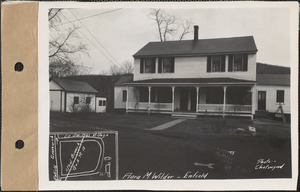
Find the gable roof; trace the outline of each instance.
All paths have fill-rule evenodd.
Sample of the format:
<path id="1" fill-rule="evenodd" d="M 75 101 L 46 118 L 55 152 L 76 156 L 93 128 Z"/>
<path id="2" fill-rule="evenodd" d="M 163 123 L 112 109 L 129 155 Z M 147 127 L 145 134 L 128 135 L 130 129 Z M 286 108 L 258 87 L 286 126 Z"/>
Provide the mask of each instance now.
<path id="1" fill-rule="evenodd" d="M 97 93 L 97 90 L 96 90 L 87 83 L 85 82 L 79 81 L 75 81 L 66 79 L 56 78 L 51 78 L 51 80 L 52 80 L 56 83 L 63 89 L 66 91 L 73 92 L 90 93 Z"/>
<path id="2" fill-rule="evenodd" d="M 275 85 L 290 86 L 290 75 L 288 74 L 257 74 L 256 81 L 257 79 L 258 85 Z"/>
<path id="3" fill-rule="evenodd" d="M 155 56 L 176 56 L 191 55 L 189 56 L 198 55 L 222 54 L 231 53 L 257 53 L 257 48 L 253 36 L 246 36 L 244 37 L 238 37 L 224 38 L 210 39 L 188 40 L 177 41 L 155 42 L 150 42 L 132 56 L 136 58 L 140 57 Z"/>

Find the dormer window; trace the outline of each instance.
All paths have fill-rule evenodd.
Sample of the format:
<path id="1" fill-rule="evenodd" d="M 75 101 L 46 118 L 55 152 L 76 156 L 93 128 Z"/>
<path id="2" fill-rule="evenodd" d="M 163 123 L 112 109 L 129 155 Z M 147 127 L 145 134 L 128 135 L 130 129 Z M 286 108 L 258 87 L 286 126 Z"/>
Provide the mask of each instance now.
<path id="1" fill-rule="evenodd" d="M 207 72 L 225 72 L 225 55 L 218 55 L 214 56 L 208 56 L 207 59 Z"/>
<path id="2" fill-rule="evenodd" d="M 174 73 L 174 57 L 165 57 L 163 58 L 158 58 L 158 73 Z"/>
<path id="3" fill-rule="evenodd" d="M 229 60 L 228 71 L 247 71 L 248 69 L 248 55 L 246 54 L 242 55 L 229 55 Z"/>
<path id="4" fill-rule="evenodd" d="M 140 73 L 155 73 L 155 64 L 156 58 L 141 58 L 140 61 Z"/>

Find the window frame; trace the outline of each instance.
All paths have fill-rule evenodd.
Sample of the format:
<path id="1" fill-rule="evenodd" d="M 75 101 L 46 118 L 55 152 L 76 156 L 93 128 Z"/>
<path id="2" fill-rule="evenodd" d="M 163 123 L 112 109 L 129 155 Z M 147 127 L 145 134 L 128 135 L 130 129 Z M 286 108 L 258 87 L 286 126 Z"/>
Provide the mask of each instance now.
<path id="1" fill-rule="evenodd" d="M 103 106 L 103 100 L 99 100 L 98 105 L 99 106 Z"/>
<path id="2" fill-rule="evenodd" d="M 140 58 L 140 73 L 143 74 L 151 74 L 156 73 L 156 58 L 154 57 L 148 57 L 144 58 Z M 150 62 L 150 69 L 150 70 L 147 69 L 146 71 L 146 64 L 148 65 L 149 63 L 147 63 L 147 61 Z M 148 68 L 149 66 L 147 66 Z"/>
<path id="3" fill-rule="evenodd" d="M 175 71 L 175 58 L 173 57 L 159 57 L 158 60 L 158 73 L 174 73 Z M 167 70 L 166 72 L 165 68 L 167 64 L 170 65 L 169 68 L 168 72 Z M 169 63 L 165 62 L 167 58 L 168 60 L 169 58 Z"/>
<path id="4" fill-rule="evenodd" d="M 284 104 L 285 100 L 285 90 L 276 90 L 276 103 Z M 279 96 L 280 91 L 282 94 L 283 92 L 282 98 L 282 102 L 278 100 L 281 99 Z"/>
<path id="5" fill-rule="evenodd" d="M 74 104 L 79 104 L 79 97 L 78 96 L 74 96 L 73 101 Z"/>
<path id="6" fill-rule="evenodd" d="M 85 99 L 85 103 L 87 104 L 91 104 L 91 97 L 89 96 L 88 95 Z"/>
<path id="7" fill-rule="evenodd" d="M 210 73 L 221 73 L 226 72 L 226 55 L 210 55 L 208 56 L 207 57 L 207 72 Z M 218 58 L 219 62 L 219 70 L 215 70 L 216 67 L 214 67 L 215 64 L 213 63 L 216 58 Z"/>
<path id="8" fill-rule="evenodd" d="M 232 55 L 228 55 L 228 72 L 248 72 L 248 55 L 250 54 L 230 54 Z M 235 70 L 235 57 L 241 57 L 242 62 L 241 65 L 241 70 Z"/>
<path id="9" fill-rule="evenodd" d="M 245 66 L 244 61 L 244 56 L 240 54 L 238 55 L 233 55 L 233 56 L 232 71 L 235 72 L 245 71 L 243 70 L 244 68 L 244 64 Z M 241 58 L 241 63 L 236 63 L 236 58 L 239 57 Z M 236 65 L 240 65 L 240 69 L 239 70 L 235 69 Z"/>

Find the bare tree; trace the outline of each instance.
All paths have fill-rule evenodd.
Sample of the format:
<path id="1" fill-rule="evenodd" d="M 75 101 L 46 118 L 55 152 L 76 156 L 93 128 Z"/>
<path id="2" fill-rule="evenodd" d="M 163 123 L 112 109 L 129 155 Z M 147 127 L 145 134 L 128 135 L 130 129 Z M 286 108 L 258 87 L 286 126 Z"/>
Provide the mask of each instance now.
<path id="1" fill-rule="evenodd" d="M 172 15 L 167 14 L 164 10 L 158 9 L 153 9 L 151 13 L 150 14 L 150 19 L 154 20 L 157 27 L 158 32 L 158 36 L 161 42 L 170 40 L 171 39 L 178 39 L 181 41 L 188 34 L 192 32 L 192 25 L 193 25 L 192 21 L 179 19 Z"/>
<path id="2" fill-rule="evenodd" d="M 116 65 L 116 64 L 111 65 L 108 71 L 102 70 L 101 74 L 108 75 L 117 75 L 132 74 L 134 69 L 133 66 L 133 65 L 130 61 L 126 61 L 124 62 L 120 65 Z"/>
<path id="3" fill-rule="evenodd" d="M 86 69 L 82 70 L 83 65 L 78 64 L 77 59 L 78 55 L 83 54 L 87 54 L 87 49 L 86 45 L 81 43 L 80 38 L 77 34 L 79 27 L 75 26 L 76 25 L 70 23 L 68 28 L 64 26 L 62 22 L 63 18 L 67 19 L 63 13 L 63 9 L 49 9 L 48 14 L 48 18 L 50 34 L 49 45 L 49 62 L 50 68 L 49 73 L 50 77 L 56 76 L 57 77 L 75 75 L 81 71 L 82 74 Z"/>

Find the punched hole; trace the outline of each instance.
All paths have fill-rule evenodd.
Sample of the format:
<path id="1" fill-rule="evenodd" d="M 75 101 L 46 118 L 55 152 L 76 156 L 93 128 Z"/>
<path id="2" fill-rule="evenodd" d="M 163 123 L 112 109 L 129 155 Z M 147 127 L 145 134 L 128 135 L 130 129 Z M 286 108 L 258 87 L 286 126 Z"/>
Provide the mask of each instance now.
<path id="1" fill-rule="evenodd" d="M 22 149 L 24 146 L 24 142 L 21 140 L 17 140 L 15 144 L 15 148 L 20 149 Z"/>
<path id="2" fill-rule="evenodd" d="M 16 63 L 14 69 L 15 67 L 15 71 L 21 72 L 23 70 L 24 66 L 21 62 L 18 62 Z"/>

